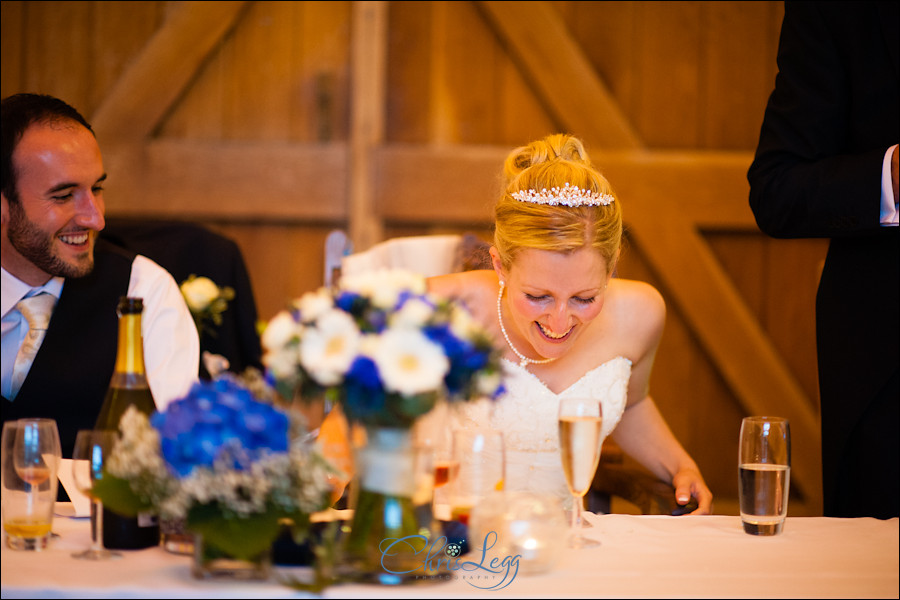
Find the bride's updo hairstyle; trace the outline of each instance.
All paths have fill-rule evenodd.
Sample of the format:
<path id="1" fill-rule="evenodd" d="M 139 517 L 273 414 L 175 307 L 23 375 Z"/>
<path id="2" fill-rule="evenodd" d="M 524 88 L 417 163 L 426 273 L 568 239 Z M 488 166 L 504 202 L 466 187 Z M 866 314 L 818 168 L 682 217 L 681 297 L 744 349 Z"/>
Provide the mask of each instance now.
<path id="1" fill-rule="evenodd" d="M 606 178 L 592 165 L 580 139 L 567 134 L 555 134 L 513 150 L 506 159 L 503 172 L 505 188 L 495 208 L 494 244 L 498 251 L 504 268 L 508 269 L 523 249 L 535 249 L 566 253 L 574 252 L 586 246 L 595 248 L 606 261 L 608 270 L 613 270 L 622 235 L 622 215 L 620 203 Z M 567 184 L 588 192 L 606 195 L 613 200 L 604 205 L 567 206 L 546 204 L 518 200 L 512 195 L 521 192 L 563 189 Z"/>

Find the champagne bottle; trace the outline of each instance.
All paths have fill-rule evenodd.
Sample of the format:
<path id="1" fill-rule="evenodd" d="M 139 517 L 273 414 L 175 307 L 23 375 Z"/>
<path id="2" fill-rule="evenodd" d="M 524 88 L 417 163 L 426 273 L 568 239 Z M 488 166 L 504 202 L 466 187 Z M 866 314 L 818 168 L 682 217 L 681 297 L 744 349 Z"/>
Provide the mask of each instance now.
<path id="1" fill-rule="evenodd" d="M 143 299 L 123 296 L 118 303 L 117 312 L 119 319 L 117 357 L 113 374 L 94 429 L 118 431 L 120 419 L 130 405 L 150 416 L 156 407 L 146 376 L 143 354 L 142 325 Z M 136 517 L 126 517 L 115 513 L 103 506 L 103 544 L 108 549 L 136 549 L 159 545 L 160 533 L 158 519 L 153 513 L 140 514 Z"/>

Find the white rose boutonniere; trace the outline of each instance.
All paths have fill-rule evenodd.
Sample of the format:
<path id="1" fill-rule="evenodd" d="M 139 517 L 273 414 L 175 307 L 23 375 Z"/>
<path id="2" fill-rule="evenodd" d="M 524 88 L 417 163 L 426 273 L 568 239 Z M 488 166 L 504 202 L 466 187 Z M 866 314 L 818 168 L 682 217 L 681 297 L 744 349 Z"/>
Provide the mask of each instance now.
<path id="1" fill-rule="evenodd" d="M 234 290 L 230 287 L 220 287 L 207 277 L 191 274 L 180 286 L 180 290 L 192 315 L 199 334 L 207 332 L 215 336 L 215 332 L 210 324 L 217 326 L 222 325 L 222 314 L 227 308 L 228 302 L 234 298 Z"/>

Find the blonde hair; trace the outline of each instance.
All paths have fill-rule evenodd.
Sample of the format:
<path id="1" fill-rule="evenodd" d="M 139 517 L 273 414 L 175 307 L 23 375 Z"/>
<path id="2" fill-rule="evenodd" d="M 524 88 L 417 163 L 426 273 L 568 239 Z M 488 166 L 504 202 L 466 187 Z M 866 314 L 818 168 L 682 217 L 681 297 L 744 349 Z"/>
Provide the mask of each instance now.
<path id="1" fill-rule="evenodd" d="M 566 134 L 554 134 L 511 151 L 507 157 L 503 170 L 505 188 L 495 208 L 494 244 L 499 253 L 503 267 L 508 269 L 523 249 L 534 249 L 570 253 L 590 245 L 606 260 L 608 272 L 614 268 L 622 236 L 622 213 L 620 203 L 607 179 L 592 165 L 581 141 L 576 137 Z M 616 200 L 606 206 L 588 206 L 570 207 L 528 203 L 517 200 L 510 195 L 518 191 L 562 188 L 567 183 L 588 191 L 612 195 Z"/>

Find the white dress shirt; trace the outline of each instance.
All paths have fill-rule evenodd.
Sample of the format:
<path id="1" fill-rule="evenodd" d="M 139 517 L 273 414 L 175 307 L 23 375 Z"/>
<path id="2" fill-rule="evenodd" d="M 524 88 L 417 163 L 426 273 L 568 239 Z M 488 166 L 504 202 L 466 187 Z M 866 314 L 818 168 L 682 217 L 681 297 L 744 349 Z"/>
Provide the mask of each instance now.
<path id="1" fill-rule="evenodd" d="M 144 357 L 147 376 L 158 410 L 162 410 L 173 400 L 184 396 L 194 382 L 198 380 L 199 360 L 199 339 L 196 327 L 178 286 L 170 273 L 148 258 L 138 255 L 133 262 L 127 295 L 143 298 L 142 332 L 144 341 Z M 65 283 L 63 278 L 55 277 L 43 286 L 33 288 L 18 279 L 4 269 L 0 268 L 0 356 L 0 391 L 6 399 L 10 397 L 12 373 L 16 355 L 28 331 L 27 321 L 15 307 L 18 301 L 34 289 L 50 293 L 59 298 Z"/>
<path id="2" fill-rule="evenodd" d="M 900 152 L 896 144 L 886 151 L 883 162 L 881 194 L 881 203 L 880 222 L 882 226 L 898 226 L 898 215 L 900 215 L 900 210 L 898 210 L 898 198 L 895 198 L 893 193 L 891 169 L 891 158 L 894 151 Z"/>

